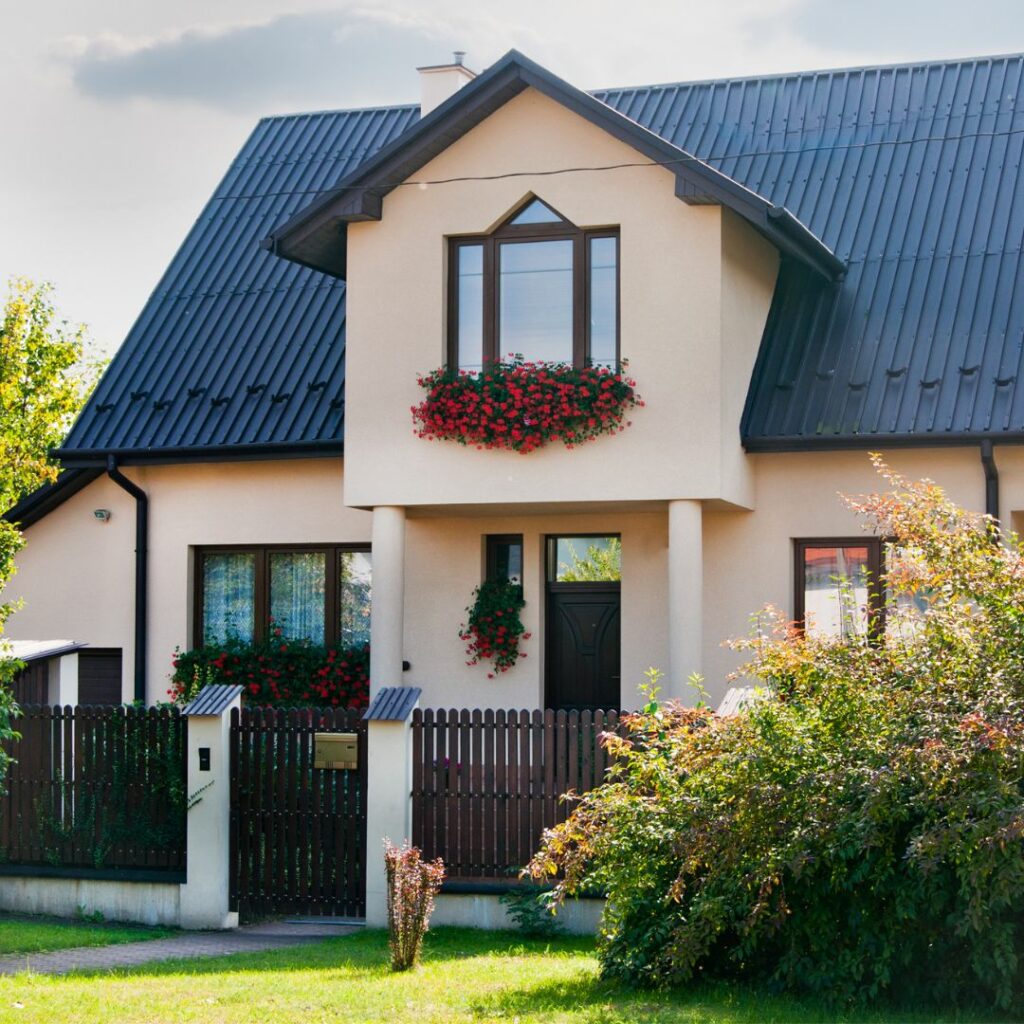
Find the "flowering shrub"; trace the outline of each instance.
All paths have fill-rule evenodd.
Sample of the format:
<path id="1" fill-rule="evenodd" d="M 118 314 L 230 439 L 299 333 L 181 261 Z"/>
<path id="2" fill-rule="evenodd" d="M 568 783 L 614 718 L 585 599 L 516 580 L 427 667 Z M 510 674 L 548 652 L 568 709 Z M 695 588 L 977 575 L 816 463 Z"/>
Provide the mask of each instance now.
<path id="1" fill-rule="evenodd" d="M 405 843 L 400 849 L 384 838 L 389 942 L 392 971 L 403 971 L 414 967 L 417 962 L 434 904 L 445 874 L 443 861 L 439 858 L 432 862 L 422 862 L 420 850 Z"/>
<path id="2" fill-rule="evenodd" d="M 331 648 L 306 641 L 283 638 L 280 629 L 274 629 L 266 640 L 249 642 L 233 639 L 221 644 L 210 644 L 188 651 L 176 650 L 173 662 L 174 672 L 169 693 L 174 703 L 187 704 L 204 686 L 214 683 L 237 683 L 243 685 L 245 703 L 258 706 L 290 706 L 299 705 L 358 708 L 367 706 L 369 694 L 369 647 Z"/>
<path id="3" fill-rule="evenodd" d="M 485 581 L 475 589 L 473 603 L 467 608 L 468 622 L 460 628 L 460 637 L 467 645 L 468 665 L 474 665 L 483 660 L 491 660 L 493 671 L 488 673 L 488 678 L 493 678 L 495 673 L 502 673 L 514 666 L 520 658 L 526 658 L 526 653 L 519 650 L 519 641 L 531 638 L 523 625 L 519 612 L 525 605 L 521 586 L 507 581 Z"/>
<path id="4" fill-rule="evenodd" d="M 733 716 L 654 702 L 627 721 L 628 735 L 604 738 L 615 759 L 609 784 L 585 794 L 566 822 L 547 833 L 530 869 L 536 879 L 556 879 L 556 900 L 588 883 L 603 887 L 609 896 L 599 953 L 605 975 L 648 984 L 683 984 L 710 977 L 750 980 L 849 1004 L 886 998 L 910 1006 L 937 1005 L 947 1012 L 968 1002 L 997 1007 L 1018 1019 L 1024 1003 L 1024 752 L 1024 553 L 1014 537 L 1001 544 L 992 521 L 960 511 L 931 483 L 909 483 L 887 472 L 893 492 L 853 503 L 896 548 L 887 580 L 892 597 L 883 639 L 808 637 L 772 613 L 744 645 L 752 654 L 751 672 L 768 685 L 761 698 Z M 923 612 L 895 599 L 910 595 L 922 597 Z"/>
<path id="5" fill-rule="evenodd" d="M 525 454 L 556 440 L 570 448 L 600 436 L 619 432 L 629 425 L 626 412 L 644 404 L 635 391 L 635 382 L 622 373 L 599 365 L 580 369 L 564 364 L 533 363 L 515 359 L 472 373 L 441 368 L 417 379 L 428 395 L 412 411 L 417 437 L 449 440 L 483 449 L 505 448 Z"/>

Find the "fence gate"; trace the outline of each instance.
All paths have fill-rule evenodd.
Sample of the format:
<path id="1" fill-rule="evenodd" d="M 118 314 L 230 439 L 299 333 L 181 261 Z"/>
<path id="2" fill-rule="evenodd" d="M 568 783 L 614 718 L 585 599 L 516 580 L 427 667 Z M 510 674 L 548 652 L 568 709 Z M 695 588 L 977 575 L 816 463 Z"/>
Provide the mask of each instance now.
<path id="1" fill-rule="evenodd" d="M 361 711 L 342 709 L 242 709 L 231 712 L 232 791 L 231 796 L 231 877 L 230 906 L 244 918 L 278 914 L 314 916 L 364 917 L 365 909 L 367 734 Z M 314 767 L 314 741 L 317 733 L 355 733 L 359 751 L 355 769 Z"/>

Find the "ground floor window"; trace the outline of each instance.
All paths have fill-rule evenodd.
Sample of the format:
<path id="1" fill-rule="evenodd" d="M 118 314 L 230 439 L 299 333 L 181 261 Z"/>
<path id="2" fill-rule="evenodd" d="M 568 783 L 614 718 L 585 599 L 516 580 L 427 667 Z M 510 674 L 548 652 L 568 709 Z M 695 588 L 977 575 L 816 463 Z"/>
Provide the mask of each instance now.
<path id="1" fill-rule="evenodd" d="M 486 535 L 486 579 L 495 582 L 508 582 L 523 585 L 523 539 L 521 534 L 506 534 L 502 535 Z"/>
<path id="2" fill-rule="evenodd" d="M 795 599 L 795 619 L 809 635 L 824 637 L 863 636 L 876 629 L 882 612 L 881 585 L 883 549 L 879 538 L 801 539 L 795 542 L 796 574 Z"/>
<path id="3" fill-rule="evenodd" d="M 367 548 L 337 545 L 197 548 L 196 638 L 201 643 L 219 643 L 231 638 L 249 641 L 265 638 L 272 622 L 289 639 L 305 639 L 317 644 L 350 646 L 369 643 L 371 603 L 371 554 Z"/>

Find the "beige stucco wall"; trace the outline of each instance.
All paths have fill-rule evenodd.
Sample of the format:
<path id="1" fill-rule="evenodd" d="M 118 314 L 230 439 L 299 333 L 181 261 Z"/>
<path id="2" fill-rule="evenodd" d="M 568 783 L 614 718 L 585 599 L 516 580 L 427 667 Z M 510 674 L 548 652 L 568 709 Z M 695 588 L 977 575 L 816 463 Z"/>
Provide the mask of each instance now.
<path id="1" fill-rule="evenodd" d="M 667 514 L 657 506 L 584 512 L 578 507 L 525 513 L 509 507 L 500 515 L 411 515 L 407 523 L 404 656 L 413 666 L 403 681 L 424 688 L 423 706 L 533 707 L 541 704 L 543 691 L 543 539 L 547 534 L 620 532 L 623 539 L 622 630 L 623 704 L 630 705 L 647 666 L 667 668 L 670 624 L 667 612 Z M 296 460 L 127 469 L 151 496 L 150 699 L 163 697 L 172 650 L 188 642 L 191 617 L 190 546 L 217 543 L 367 542 L 372 514 L 343 507 L 341 460 Z M 711 697 L 718 700 L 740 658 L 720 645 L 723 640 L 746 633 L 750 615 L 769 601 L 793 614 L 793 538 L 859 535 L 860 521 L 842 504 L 838 492 L 865 493 L 881 486 L 863 452 L 749 455 L 755 511 L 725 511 L 706 505 L 703 517 L 704 571 L 703 601 L 704 619 L 703 667 Z M 28 530 L 12 592 L 25 598 L 25 607 L 10 620 L 10 636 L 19 639 L 72 637 L 125 650 L 124 697 L 131 698 L 134 512 L 130 498 L 102 477 Z M 510 672 L 489 681 L 484 666 L 468 667 L 457 633 L 473 588 L 482 577 L 484 536 L 489 533 L 523 533 L 525 545 L 525 622 L 533 637 L 524 646 L 529 656 Z M 977 448 L 891 451 L 890 462 L 908 477 L 932 477 L 968 508 L 983 509 L 984 481 Z M 1004 522 L 1024 518 L 1024 448 L 997 448 Z M 110 523 L 97 523 L 91 512 L 101 506 L 114 511 Z"/>
<path id="2" fill-rule="evenodd" d="M 531 708 L 543 705 L 544 626 L 544 538 L 552 534 L 621 533 L 623 554 L 622 607 L 622 694 L 626 706 L 636 705 L 636 687 L 649 665 L 667 665 L 667 517 L 665 513 L 608 513 L 579 515 L 559 514 L 410 519 L 407 526 L 405 657 L 412 664 L 404 682 L 423 688 L 423 707 L 466 707 Z M 522 533 L 524 540 L 524 624 L 532 637 L 522 645 L 527 654 L 514 668 L 489 680 L 486 665 L 466 666 L 464 648 L 457 635 L 473 590 L 482 578 L 485 534 Z"/>
<path id="3" fill-rule="evenodd" d="M 674 174 L 651 166 L 595 174 L 581 173 L 394 189 L 385 199 L 382 221 L 350 225 L 348 233 L 346 503 L 359 506 L 699 498 L 747 501 L 750 492 L 739 448 L 738 415 L 770 301 L 777 264 L 776 252 L 739 219 L 725 217 L 718 206 L 688 206 L 674 196 Z M 647 404 L 624 433 L 569 452 L 557 444 L 529 455 L 469 450 L 447 443 L 430 443 L 414 438 L 409 410 L 423 395 L 414 377 L 445 362 L 446 236 L 486 232 L 500 222 L 532 191 L 581 227 L 619 225 L 621 233 L 621 350 Z M 637 152 L 538 92 L 525 90 L 416 173 L 417 180 L 644 161 Z"/>
<path id="4" fill-rule="evenodd" d="M 125 472 L 147 492 L 150 501 L 148 698 L 153 701 L 165 698 L 173 650 L 190 642 L 192 607 L 191 546 L 215 544 L 364 543 L 370 540 L 371 514 L 341 505 L 342 466 L 340 458 L 216 463 L 125 468 Z M 98 646 L 124 649 L 123 695 L 130 700 L 133 693 L 134 539 L 134 500 L 104 476 L 95 481 L 26 531 L 27 545 L 18 558 L 19 571 L 10 589 L 14 595 L 24 598 L 25 606 L 10 619 L 8 633 L 14 639 L 76 638 Z M 105 525 L 93 517 L 94 508 L 110 508 L 113 517 Z"/>

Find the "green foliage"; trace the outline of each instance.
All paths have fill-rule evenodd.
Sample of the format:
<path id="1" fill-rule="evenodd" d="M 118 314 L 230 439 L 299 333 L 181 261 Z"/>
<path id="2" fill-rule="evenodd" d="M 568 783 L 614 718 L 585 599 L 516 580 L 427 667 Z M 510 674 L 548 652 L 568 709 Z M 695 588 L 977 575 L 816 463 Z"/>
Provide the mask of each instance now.
<path id="1" fill-rule="evenodd" d="M 59 468 L 49 459 L 49 450 L 60 442 L 95 382 L 99 367 L 84 362 L 84 330 L 57 321 L 48 286 L 38 286 L 16 277 L 10 281 L 7 300 L 0 316 L 0 514 L 35 489 L 56 479 Z M 12 722 L 16 709 L 10 690 L 11 681 L 23 665 L 8 656 L 0 636 L 0 740 L 16 737 Z M 17 526 L 0 518 L 0 596 L 15 573 L 15 555 L 24 543 Z M 17 605 L 0 597 L 0 632 Z M 0 747 L 0 789 L 6 775 L 9 755 Z"/>
<path id="2" fill-rule="evenodd" d="M 188 796 L 181 748 L 176 743 L 152 743 L 147 715 L 141 714 L 126 721 L 123 742 L 105 744 L 101 755 L 90 748 L 87 737 L 79 741 L 87 745 L 77 753 L 82 760 L 81 781 L 77 783 L 57 777 L 53 788 L 36 805 L 40 831 L 39 840 L 44 859 L 53 866 L 64 865 L 64 849 L 69 843 L 74 849 L 85 853 L 93 867 L 111 866 L 111 856 L 117 847 L 135 850 L 176 851 L 186 846 L 186 812 L 193 802 Z M 93 765 L 103 763 L 102 773 Z"/>
<path id="3" fill-rule="evenodd" d="M 508 580 L 486 580 L 475 589 L 471 606 L 467 607 L 468 622 L 460 627 L 460 638 L 466 643 L 467 665 L 474 665 L 482 661 L 489 661 L 493 664 L 488 679 L 511 668 L 527 653 L 520 650 L 520 641 L 531 639 L 521 620 L 520 613 L 525 604 L 521 585 Z"/>
<path id="4" fill-rule="evenodd" d="M 550 889 L 527 882 L 523 883 L 501 894 L 499 900 L 505 909 L 506 913 L 515 923 L 519 931 L 528 937 L 553 939 L 563 934 L 565 930 L 553 912 Z"/>
<path id="5" fill-rule="evenodd" d="M 305 640 L 284 638 L 280 628 L 273 628 L 265 639 L 253 642 L 233 639 L 183 652 L 177 649 L 173 660 L 174 672 L 169 694 L 175 704 L 186 705 L 206 684 L 233 683 L 243 685 L 245 702 L 258 706 L 314 706 L 359 708 L 367 705 L 369 692 L 369 649 L 367 645 L 334 649 Z"/>
<path id="6" fill-rule="evenodd" d="M 621 580 L 621 538 L 609 537 L 604 545 L 590 544 L 582 557 L 578 554 L 571 540 L 567 541 L 572 565 L 559 566 L 558 578 L 560 582 L 600 582 Z"/>
<path id="7" fill-rule="evenodd" d="M 852 504 L 898 547 L 887 582 L 893 593 L 885 638 L 812 639 L 797 632 L 770 609 L 745 647 L 752 656 L 750 671 L 767 686 L 761 698 L 736 716 L 720 717 L 708 709 L 653 704 L 628 721 L 628 736 L 605 738 L 615 761 L 611 783 L 584 796 L 566 823 L 548 833 L 530 868 L 536 878 L 558 878 L 557 898 L 594 883 L 609 893 L 600 953 L 604 975 L 643 984 L 691 984 L 702 978 L 748 979 L 834 1002 L 861 1004 L 884 998 L 948 1008 L 968 1003 L 1018 1010 L 1024 1005 L 1024 631 L 1024 556 L 1014 536 L 1000 544 L 994 523 L 959 510 L 932 483 L 908 483 L 881 467 L 894 491 Z M 905 598 L 926 595 L 923 612 Z"/>

